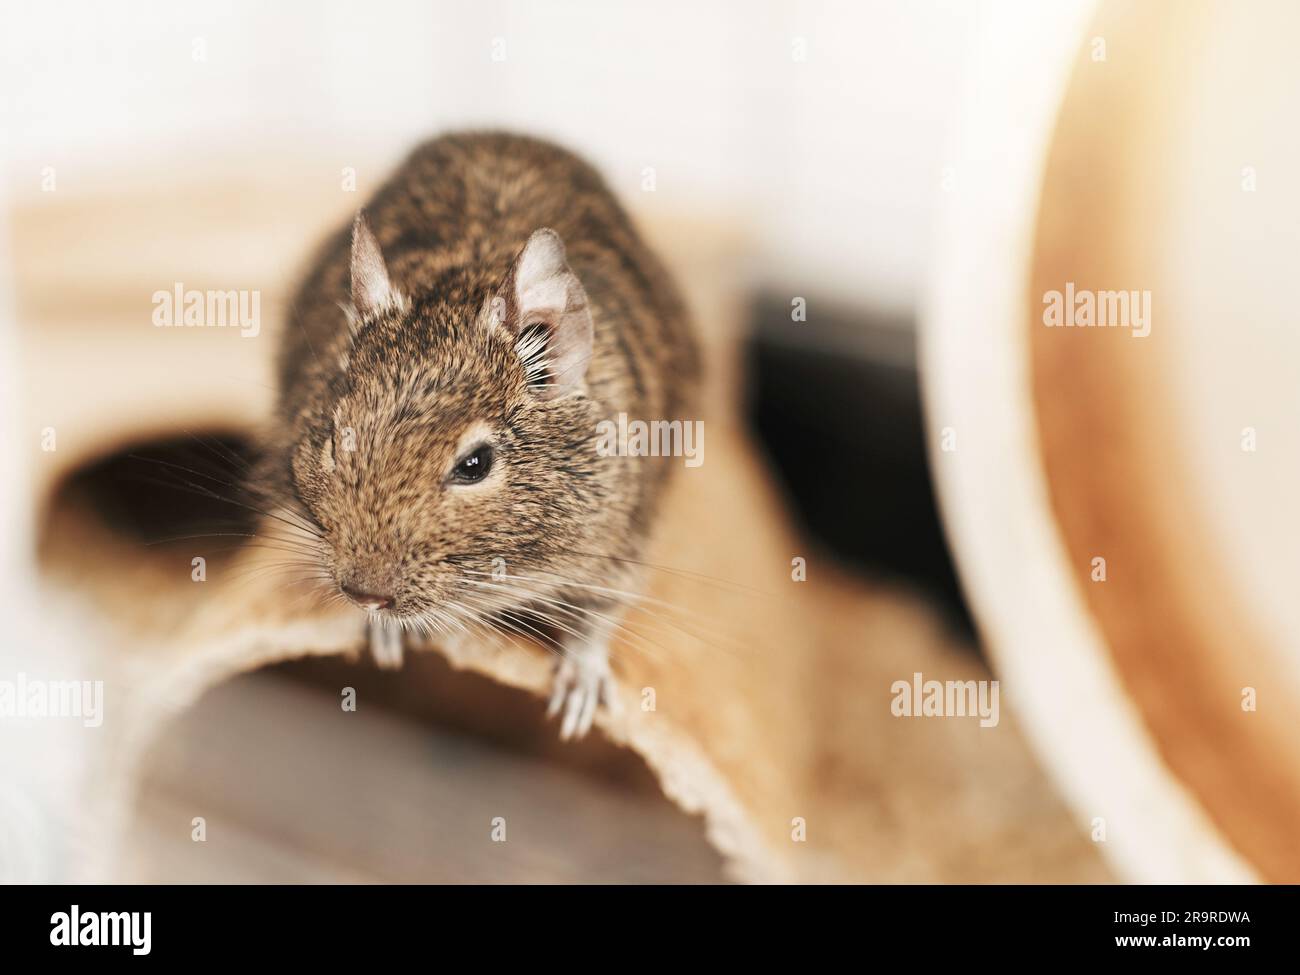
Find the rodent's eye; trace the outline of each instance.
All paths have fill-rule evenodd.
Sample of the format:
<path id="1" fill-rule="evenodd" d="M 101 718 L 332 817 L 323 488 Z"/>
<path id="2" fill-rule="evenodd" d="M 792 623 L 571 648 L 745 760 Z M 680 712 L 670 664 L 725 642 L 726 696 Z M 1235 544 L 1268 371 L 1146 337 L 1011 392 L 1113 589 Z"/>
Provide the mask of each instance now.
<path id="1" fill-rule="evenodd" d="M 465 484 L 481 481 L 490 471 L 493 461 L 493 448 L 487 444 L 482 444 L 458 461 L 451 472 L 450 478 L 453 482 Z"/>

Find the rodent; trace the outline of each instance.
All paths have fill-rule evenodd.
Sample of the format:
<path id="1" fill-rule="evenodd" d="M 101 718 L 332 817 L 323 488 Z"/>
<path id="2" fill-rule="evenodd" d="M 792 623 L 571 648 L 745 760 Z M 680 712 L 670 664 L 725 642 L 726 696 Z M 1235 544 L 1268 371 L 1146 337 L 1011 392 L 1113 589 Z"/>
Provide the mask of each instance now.
<path id="1" fill-rule="evenodd" d="M 548 632 L 558 653 L 549 713 L 562 713 L 561 736 L 584 736 L 600 703 L 618 708 L 607 648 L 626 607 L 643 582 L 639 565 L 671 463 L 662 457 L 602 456 L 596 449 L 598 423 L 615 417 L 690 418 L 702 370 L 692 326 L 675 286 L 596 171 L 571 152 L 536 139 L 499 132 L 446 135 L 418 146 L 348 226 L 327 240 L 298 290 L 279 351 L 277 404 L 255 477 L 277 510 L 276 528 L 293 527 L 295 552 L 309 548 L 311 572 L 366 613 L 377 660 L 401 663 L 401 631 L 414 630 L 466 637 L 485 625 L 528 636 Z"/>

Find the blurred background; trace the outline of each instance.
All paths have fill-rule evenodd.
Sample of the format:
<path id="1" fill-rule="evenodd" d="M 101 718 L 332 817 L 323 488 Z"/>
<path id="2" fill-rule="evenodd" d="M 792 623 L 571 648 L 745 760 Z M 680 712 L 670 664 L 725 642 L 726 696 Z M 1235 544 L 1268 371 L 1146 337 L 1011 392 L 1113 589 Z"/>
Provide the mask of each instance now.
<path id="1" fill-rule="evenodd" d="M 953 97 L 978 6 L 967 3 L 813 3 L 614 5 L 594 3 L 411 3 L 52 5 L 25 9 L 4 36 L 5 181 L 10 200 L 38 205 L 52 173 L 60 201 L 217 179 L 252 184 L 258 206 L 275 207 L 275 185 L 289 158 L 303 179 L 335 193 L 350 170 L 365 191 L 424 137 L 459 127 L 505 127 L 553 138 L 590 158 L 640 218 L 697 214 L 743 238 L 751 415 L 808 527 L 841 556 L 931 585 L 959 626 L 964 619 L 926 476 L 915 358 L 915 318 Z M 138 463 L 83 474 L 118 524 L 140 525 L 154 540 L 179 534 L 177 521 L 158 521 L 159 505 L 181 506 L 192 519 L 193 498 L 143 486 Z M 231 789 L 225 780 L 247 774 L 240 741 L 219 749 L 226 763 L 196 777 L 191 746 L 182 765 L 159 764 L 156 803 L 205 781 L 217 795 L 284 809 L 292 777 L 270 771 L 262 789 Z M 204 743 L 222 726 L 265 741 L 246 718 L 265 709 L 226 688 L 185 719 Z M 697 827 L 687 833 L 698 856 L 650 851 L 631 859 L 659 879 L 707 879 L 721 874 Z M 64 243 L 45 298 L 29 285 L 25 307 L 65 309 L 82 267 Z M 614 749 L 588 744 L 581 759 L 547 741 L 554 758 L 606 766 L 655 793 L 646 772 L 630 778 Z M 154 864 L 149 879 L 200 876 L 213 857 L 199 855 L 193 876 L 171 860 L 196 848 L 178 833 L 167 866 Z M 355 868 L 402 879 L 456 875 L 408 860 Z M 227 860 L 230 877 L 293 876 L 291 869 Z M 839 456 L 835 477 L 809 476 L 808 454 Z M 211 464 L 202 449 L 172 444 L 167 462 Z M 521 872 L 513 877 L 601 877 L 595 865 L 555 872 Z M 808 321 L 792 339 L 790 308 L 796 295 L 808 303 Z M 433 686 L 446 686 L 452 671 L 422 658 L 411 665 L 438 670 Z M 369 679 L 393 698 L 402 683 L 374 673 Z M 194 227 L 162 223 L 154 231 L 176 239 Z M 81 309 L 72 330 L 93 329 L 94 309 Z M 503 691 L 487 700 L 497 717 L 514 697 Z M 253 239 L 228 243 L 245 251 L 272 250 Z M 280 692 L 310 716 L 303 691 Z M 501 726 L 495 719 L 474 724 L 479 736 Z M 470 693 L 454 682 L 443 704 Z M 540 716 L 530 702 L 514 704 L 533 721 Z M 166 245 L 156 239 L 138 244 L 149 253 Z M 106 484 L 136 500 L 129 508 Z M 668 826 L 678 820 L 659 799 Z M 876 503 L 862 503 L 868 480 Z M 296 261 L 315 243 L 303 238 Z"/>
<path id="2" fill-rule="evenodd" d="M 747 5 L 672 3 L 652 11 L 640 5 L 390 2 L 363 9 L 343 1 L 313 5 L 245 3 L 113 6 L 55 4 L 24 12 L 6 38 L 5 120 L 10 191 L 19 198 L 35 193 L 51 169 L 63 194 L 94 191 L 106 180 L 167 184 L 216 170 L 253 182 L 287 156 L 310 161 L 300 178 L 336 186 L 350 168 L 364 187 L 422 139 L 452 128 L 497 127 L 539 134 L 580 149 L 639 214 L 700 213 L 742 235 L 752 304 L 754 417 L 814 531 L 849 558 L 873 561 L 933 585 L 960 619 L 962 612 L 933 517 L 925 476 L 915 377 L 915 325 L 936 205 L 953 179 L 946 151 L 980 2 L 763 2 Z M 838 455 L 843 477 L 803 478 L 799 451 Z M 891 477 L 872 479 L 881 504 L 850 503 L 872 468 L 888 469 Z M 791 329 L 791 300 L 807 302 L 808 325 Z"/>
<path id="3" fill-rule="evenodd" d="M 1268 720 L 1241 731 L 1241 688 L 1266 686 L 1276 702 L 1297 694 L 1288 540 L 1300 538 L 1289 494 L 1298 421 L 1286 351 L 1299 322 L 1270 291 L 1295 253 L 1295 190 L 1264 198 L 1292 180 L 1295 74 L 1279 38 L 1295 37 L 1296 19 L 1280 4 L 1146 4 L 946 2 L 455 2 L 145 3 L 50 3 L 9 11 L 0 69 L 9 352 L 26 444 L 33 428 L 58 427 L 67 444 L 57 460 L 17 450 L 10 481 L 36 486 L 8 497 L 7 599 L 17 608 L 31 598 L 24 546 L 40 550 L 44 575 L 76 589 L 78 553 L 95 532 L 110 546 L 161 543 L 206 514 L 148 478 L 147 461 L 212 465 L 242 454 L 270 391 L 253 343 L 208 342 L 196 372 L 193 349 L 124 348 L 105 325 L 105 305 L 132 302 L 174 279 L 201 288 L 237 280 L 282 295 L 323 231 L 357 206 L 416 142 L 450 128 L 509 128 L 557 140 L 593 161 L 669 259 L 706 277 L 723 266 L 742 411 L 798 528 L 852 573 L 899 587 L 960 655 L 1016 686 L 1031 749 L 1014 770 L 1084 837 L 1108 814 L 1131 825 L 1118 854 L 1045 880 L 1293 878 L 1300 860 L 1284 828 L 1300 805 L 1294 749 Z M 285 664 L 217 686 L 154 746 L 131 824 L 131 880 L 720 880 L 724 870 L 701 825 L 668 802 L 643 762 L 602 739 L 565 749 L 538 732 L 541 704 L 425 656 L 396 676 L 338 660 Z M 1069 280 L 1155 290 L 1163 312 L 1148 346 L 1036 330 L 1042 293 Z M 450 826 L 429 836 L 423 820 L 473 823 L 504 806 L 547 839 L 490 862 Z M 241 825 L 219 859 L 173 827 L 198 803 Z M 342 681 L 386 705 L 341 733 L 336 695 Z M 1248 473 L 1238 465 L 1246 426 L 1280 448 Z M 1090 571 L 1102 550 L 1120 581 L 1097 597 Z M 333 781 L 360 775 L 360 797 L 321 804 Z M 1234 608 L 1213 620 L 1195 616 L 1209 601 Z M 176 439 L 191 424 L 219 447 Z M 132 358 L 131 383 L 102 378 Z M 88 410 L 68 390 L 99 388 Z M 957 453 L 939 447 L 943 430 L 956 430 Z M 1177 525 L 1205 546 L 1185 552 Z M 1241 802 L 1204 802 L 1229 788 Z"/>

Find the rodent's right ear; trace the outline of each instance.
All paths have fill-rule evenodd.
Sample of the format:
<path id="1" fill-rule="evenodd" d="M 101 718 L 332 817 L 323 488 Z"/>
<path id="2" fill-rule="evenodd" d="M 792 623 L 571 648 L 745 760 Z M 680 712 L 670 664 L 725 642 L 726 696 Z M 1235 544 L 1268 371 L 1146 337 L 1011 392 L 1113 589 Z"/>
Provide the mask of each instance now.
<path id="1" fill-rule="evenodd" d="M 534 395 L 542 399 L 551 399 L 579 389 L 583 384 L 593 345 L 593 323 L 586 293 L 580 281 L 567 263 L 564 243 L 552 229 L 540 228 L 533 233 L 517 255 L 504 281 L 502 294 L 493 299 L 487 312 L 491 327 L 503 327 L 508 330 L 524 363 Z"/>
<path id="2" fill-rule="evenodd" d="M 359 318 L 363 320 L 403 301 L 401 294 L 393 287 L 378 243 L 369 226 L 363 210 L 359 210 L 353 223 L 351 254 L 351 292 L 353 305 Z"/>

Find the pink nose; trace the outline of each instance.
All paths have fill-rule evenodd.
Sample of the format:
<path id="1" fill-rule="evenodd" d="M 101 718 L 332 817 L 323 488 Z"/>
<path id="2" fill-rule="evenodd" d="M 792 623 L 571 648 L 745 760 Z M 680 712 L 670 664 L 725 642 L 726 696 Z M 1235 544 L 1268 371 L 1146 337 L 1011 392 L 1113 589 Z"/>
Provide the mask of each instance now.
<path id="1" fill-rule="evenodd" d="M 364 592 L 345 585 L 340 585 L 341 591 L 352 601 L 363 608 L 374 611 L 389 609 L 394 605 L 394 597 L 387 595 L 380 595 Z"/>

